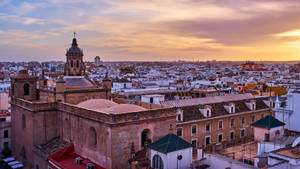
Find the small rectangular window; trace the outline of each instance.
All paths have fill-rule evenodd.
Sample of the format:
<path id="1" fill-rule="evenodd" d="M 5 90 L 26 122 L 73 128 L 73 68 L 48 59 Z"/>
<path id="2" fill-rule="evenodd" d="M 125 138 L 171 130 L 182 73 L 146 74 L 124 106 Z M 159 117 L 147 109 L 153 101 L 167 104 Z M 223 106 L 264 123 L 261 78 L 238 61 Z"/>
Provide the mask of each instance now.
<path id="1" fill-rule="evenodd" d="M 182 128 L 177 128 L 177 136 L 182 136 Z"/>
<path id="2" fill-rule="evenodd" d="M 235 136 L 233 131 L 231 131 L 230 134 L 230 140 L 231 140 L 235 139 Z"/>
<path id="3" fill-rule="evenodd" d="M 177 121 L 181 121 L 181 114 L 178 114 L 177 117 Z"/>
<path id="4" fill-rule="evenodd" d="M 192 143 L 190 143 L 194 146 L 192 147 L 197 147 L 197 140 L 192 140 Z"/>
<path id="5" fill-rule="evenodd" d="M 241 137 L 244 137 L 245 135 L 245 129 L 242 129 L 241 132 Z"/>
<path id="6" fill-rule="evenodd" d="M 218 137 L 218 141 L 220 144 L 223 140 L 223 134 L 219 134 Z"/>
<path id="7" fill-rule="evenodd" d="M 230 126 L 233 127 L 234 127 L 235 120 L 233 119 L 231 119 L 230 122 Z"/>
<path id="8" fill-rule="evenodd" d="M 196 135 L 197 131 L 197 127 L 198 126 L 194 125 L 192 127 L 192 134 L 195 135 Z"/>
<path id="9" fill-rule="evenodd" d="M 252 106 L 252 110 L 255 110 L 255 104 L 253 102 Z"/>
<path id="10" fill-rule="evenodd" d="M 208 145 L 210 144 L 210 136 L 206 137 L 205 138 L 205 144 Z"/>
<path id="11" fill-rule="evenodd" d="M 210 124 L 208 122 L 206 125 L 206 131 L 209 132 L 210 130 Z"/>
<path id="12" fill-rule="evenodd" d="M 270 135 L 267 133 L 265 133 L 265 140 L 263 141 L 269 142 L 270 139 Z"/>
<path id="13" fill-rule="evenodd" d="M 218 126 L 219 129 L 222 129 L 223 127 L 223 121 L 219 121 Z"/>
<path id="14" fill-rule="evenodd" d="M 4 138 L 8 138 L 8 130 L 4 130 Z"/>
<path id="15" fill-rule="evenodd" d="M 153 103 L 153 97 L 150 97 L 150 103 Z"/>
<path id="16" fill-rule="evenodd" d="M 210 117 L 210 111 L 208 109 L 206 112 L 206 117 Z"/>

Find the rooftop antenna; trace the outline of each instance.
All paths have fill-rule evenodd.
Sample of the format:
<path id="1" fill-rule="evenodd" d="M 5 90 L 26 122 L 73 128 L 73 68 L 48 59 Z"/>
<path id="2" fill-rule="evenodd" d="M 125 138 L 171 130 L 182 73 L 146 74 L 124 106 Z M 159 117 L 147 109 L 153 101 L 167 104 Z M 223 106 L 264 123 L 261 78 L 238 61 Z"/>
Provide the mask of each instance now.
<path id="1" fill-rule="evenodd" d="M 74 39 L 76 36 L 76 32 L 74 30 L 73 35 L 74 33 Z"/>

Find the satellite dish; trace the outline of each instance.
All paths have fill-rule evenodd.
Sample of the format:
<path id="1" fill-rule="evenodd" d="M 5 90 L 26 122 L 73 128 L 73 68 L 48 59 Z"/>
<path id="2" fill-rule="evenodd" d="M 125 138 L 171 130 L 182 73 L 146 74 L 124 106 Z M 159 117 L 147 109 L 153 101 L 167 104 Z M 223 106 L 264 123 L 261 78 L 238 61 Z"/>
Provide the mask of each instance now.
<path id="1" fill-rule="evenodd" d="M 292 145 L 292 147 L 293 147 L 297 146 L 300 142 L 300 135 L 299 137 L 295 139 Z"/>

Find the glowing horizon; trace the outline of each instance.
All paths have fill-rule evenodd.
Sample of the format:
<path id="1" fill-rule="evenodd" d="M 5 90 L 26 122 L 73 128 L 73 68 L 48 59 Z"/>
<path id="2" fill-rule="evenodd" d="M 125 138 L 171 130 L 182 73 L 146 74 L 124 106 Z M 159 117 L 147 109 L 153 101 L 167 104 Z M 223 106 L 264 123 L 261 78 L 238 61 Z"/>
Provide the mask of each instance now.
<path id="1" fill-rule="evenodd" d="M 198 61 L 217 60 L 240 61 L 249 60 L 258 61 L 262 60 L 273 61 L 293 61 L 300 60 L 300 23 L 296 21 L 300 20 L 300 2 L 296 0 L 243 0 L 239 1 L 231 0 L 222 1 L 214 0 L 199 1 L 195 0 L 109 0 L 46 0 L 42 1 L 34 0 L 1 0 L 0 5 L 0 61 L 35 61 L 65 60 L 65 50 L 69 47 L 75 30 L 78 42 L 84 53 L 84 60 L 92 61 L 95 56 L 100 56 L 103 61 L 173 61 L 177 60 Z"/>

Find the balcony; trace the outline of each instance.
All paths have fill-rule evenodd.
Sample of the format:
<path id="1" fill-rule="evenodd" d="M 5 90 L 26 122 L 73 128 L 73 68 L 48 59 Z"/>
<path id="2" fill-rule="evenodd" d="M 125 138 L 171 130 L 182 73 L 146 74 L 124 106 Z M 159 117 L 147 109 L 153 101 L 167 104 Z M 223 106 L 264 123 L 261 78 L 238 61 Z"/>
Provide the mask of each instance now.
<path id="1" fill-rule="evenodd" d="M 289 114 L 292 114 L 293 112 L 293 110 L 290 110 L 286 108 L 273 108 L 270 110 L 277 112 Z"/>

